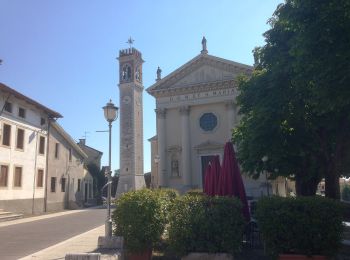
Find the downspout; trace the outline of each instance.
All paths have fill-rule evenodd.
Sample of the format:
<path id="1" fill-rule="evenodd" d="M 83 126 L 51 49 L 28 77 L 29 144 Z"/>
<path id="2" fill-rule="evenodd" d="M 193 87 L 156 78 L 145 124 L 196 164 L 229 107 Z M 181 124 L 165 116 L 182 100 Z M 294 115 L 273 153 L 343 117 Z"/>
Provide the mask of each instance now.
<path id="1" fill-rule="evenodd" d="M 36 170 L 37 164 L 37 158 L 38 150 L 37 152 L 38 146 L 38 132 L 34 130 L 35 135 L 36 133 L 36 137 L 35 154 L 34 168 L 33 181 L 33 189 L 32 206 L 32 214 L 34 214 L 34 210 L 35 196 L 35 186 L 36 174 L 37 168 Z"/>
<path id="2" fill-rule="evenodd" d="M 47 141 L 46 158 L 46 163 L 45 180 L 45 184 L 44 201 L 44 212 L 47 212 L 47 202 L 48 184 L 48 180 L 49 162 L 49 149 L 50 133 L 51 121 L 52 119 L 49 115 L 48 120 L 48 124 L 47 137 Z"/>

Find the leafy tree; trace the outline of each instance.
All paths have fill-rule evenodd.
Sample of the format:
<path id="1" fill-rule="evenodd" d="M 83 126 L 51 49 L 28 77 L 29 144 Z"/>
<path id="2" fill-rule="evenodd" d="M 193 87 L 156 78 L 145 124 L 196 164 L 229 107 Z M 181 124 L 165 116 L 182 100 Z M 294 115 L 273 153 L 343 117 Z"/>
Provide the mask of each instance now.
<path id="1" fill-rule="evenodd" d="M 306 0 L 287 0 L 284 4 L 279 5 L 269 22 L 272 28 L 264 34 L 266 43 L 263 47 L 254 49 L 256 68 L 251 78 L 241 78 L 239 82 L 240 95 L 238 100 L 243 116 L 240 126 L 234 131 L 233 138 L 238 147 L 238 157 L 245 171 L 256 177 L 265 169 L 272 173 L 272 178 L 279 175 L 295 177 L 297 194 L 302 195 L 314 195 L 320 178 L 325 177 L 326 197 L 339 198 L 339 175 L 349 167 L 350 129 L 349 113 L 350 105 L 350 62 L 350 50 L 348 44 L 350 40 L 350 2 L 346 0 L 322 0 L 318 1 Z M 267 154 L 270 159 L 264 164 L 260 159 Z"/>
<path id="2" fill-rule="evenodd" d="M 101 197 L 101 190 L 104 185 L 106 182 L 107 181 L 104 175 L 104 169 L 100 170 L 95 163 L 91 163 L 87 165 L 87 168 L 89 172 L 92 176 L 94 180 L 94 190 L 95 192 L 94 197 L 100 199 Z"/>

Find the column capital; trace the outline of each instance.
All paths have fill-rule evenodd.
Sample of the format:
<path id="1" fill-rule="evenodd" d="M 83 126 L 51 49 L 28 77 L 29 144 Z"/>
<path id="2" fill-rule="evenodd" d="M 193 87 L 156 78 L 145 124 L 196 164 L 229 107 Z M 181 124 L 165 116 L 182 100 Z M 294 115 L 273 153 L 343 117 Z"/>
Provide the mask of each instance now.
<path id="1" fill-rule="evenodd" d="M 225 105 L 226 109 L 230 110 L 228 109 L 234 109 L 237 105 L 237 101 L 235 100 L 229 100 L 225 102 Z"/>
<path id="2" fill-rule="evenodd" d="M 159 118 L 164 119 L 166 116 L 166 108 L 159 108 L 155 109 L 155 111 L 158 119 Z"/>
<path id="3" fill-rule="evenodd" d="M 181 106 L 179 109 L 180 114 L 183 115 L 188 115 L 190 111 L 190 106 Z"/>

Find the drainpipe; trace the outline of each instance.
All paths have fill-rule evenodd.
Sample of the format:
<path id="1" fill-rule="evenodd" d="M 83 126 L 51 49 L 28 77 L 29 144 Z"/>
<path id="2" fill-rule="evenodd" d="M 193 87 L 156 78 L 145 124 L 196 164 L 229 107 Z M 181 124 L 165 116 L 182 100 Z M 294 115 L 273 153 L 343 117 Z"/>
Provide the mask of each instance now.
<path id="1" fill-rule="evenodd" d="M 45 185 L 44 200 L 44 212 L 47 212 L 47 202 L 48 184 L 48 180 L 49 162 L 49 149 L 50 133 L 51 121 L 52 119 L 49 115 L 48 119 L 48 123 L 47 138 L 46 161 L 45 181 Z"/>
<path id="2" fill-rule="evenodd" d="M 36 139 L 35 152 L 35 160 L 34 164 L 33 185 L 33 189 L 32 206 L 32 214 L 34 214 L 34 210 L 35 196 L 35 187 L 37 172 L 37 158 L 38 150 L 37 152 L 38 148 L 38 132 L 34 130 L 36 135 Z"/>

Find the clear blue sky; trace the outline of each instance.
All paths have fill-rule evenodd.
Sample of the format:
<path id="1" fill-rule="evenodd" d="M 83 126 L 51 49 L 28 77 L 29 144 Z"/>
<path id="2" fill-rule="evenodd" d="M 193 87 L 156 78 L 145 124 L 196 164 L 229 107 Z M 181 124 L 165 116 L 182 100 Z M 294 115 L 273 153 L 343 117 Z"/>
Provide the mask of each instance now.
<path id="1" fill-rule="evenodd" d="M 269 28 L 267 21 L 282 0 L 131 0 L 124 1 L 115 0 L 0 0 L 0 59 L 4 60 L 0 68 L 0 81 L 65 116 L 58 121 L 75 140 L 82 138 L 87 130 L 87 144 L 103 152 L 102 165 L 106 165 L 108 161 L 108 133 L 96 133 L 96 130 L 107 130 L 107 123 L 104 118 L 102 108 L 111 99 L 119 107 L 118 72 L 118 64 L 116 59 L 119 50 L 129 47 L 126 42 L 130 36 L 135 39 L 134 47 L 141 51 L 145 62 L 143 66 L 143 81 L 145 89 L 155 82 L 157 65 L 161 67 L 163 77 L 199 54 L 203 35 L 207 38 L 207 45 L 209 54 L 249 65 L 253 64 L 252 48 L 264 45 L 263 33 Z M 144 91 L 144 172 L 150 171 L 150 146 L 147 140 L 156 134 L 155 99 Z M 119 119 L 113 125 L 112 169 L 119 169 Z"/>

